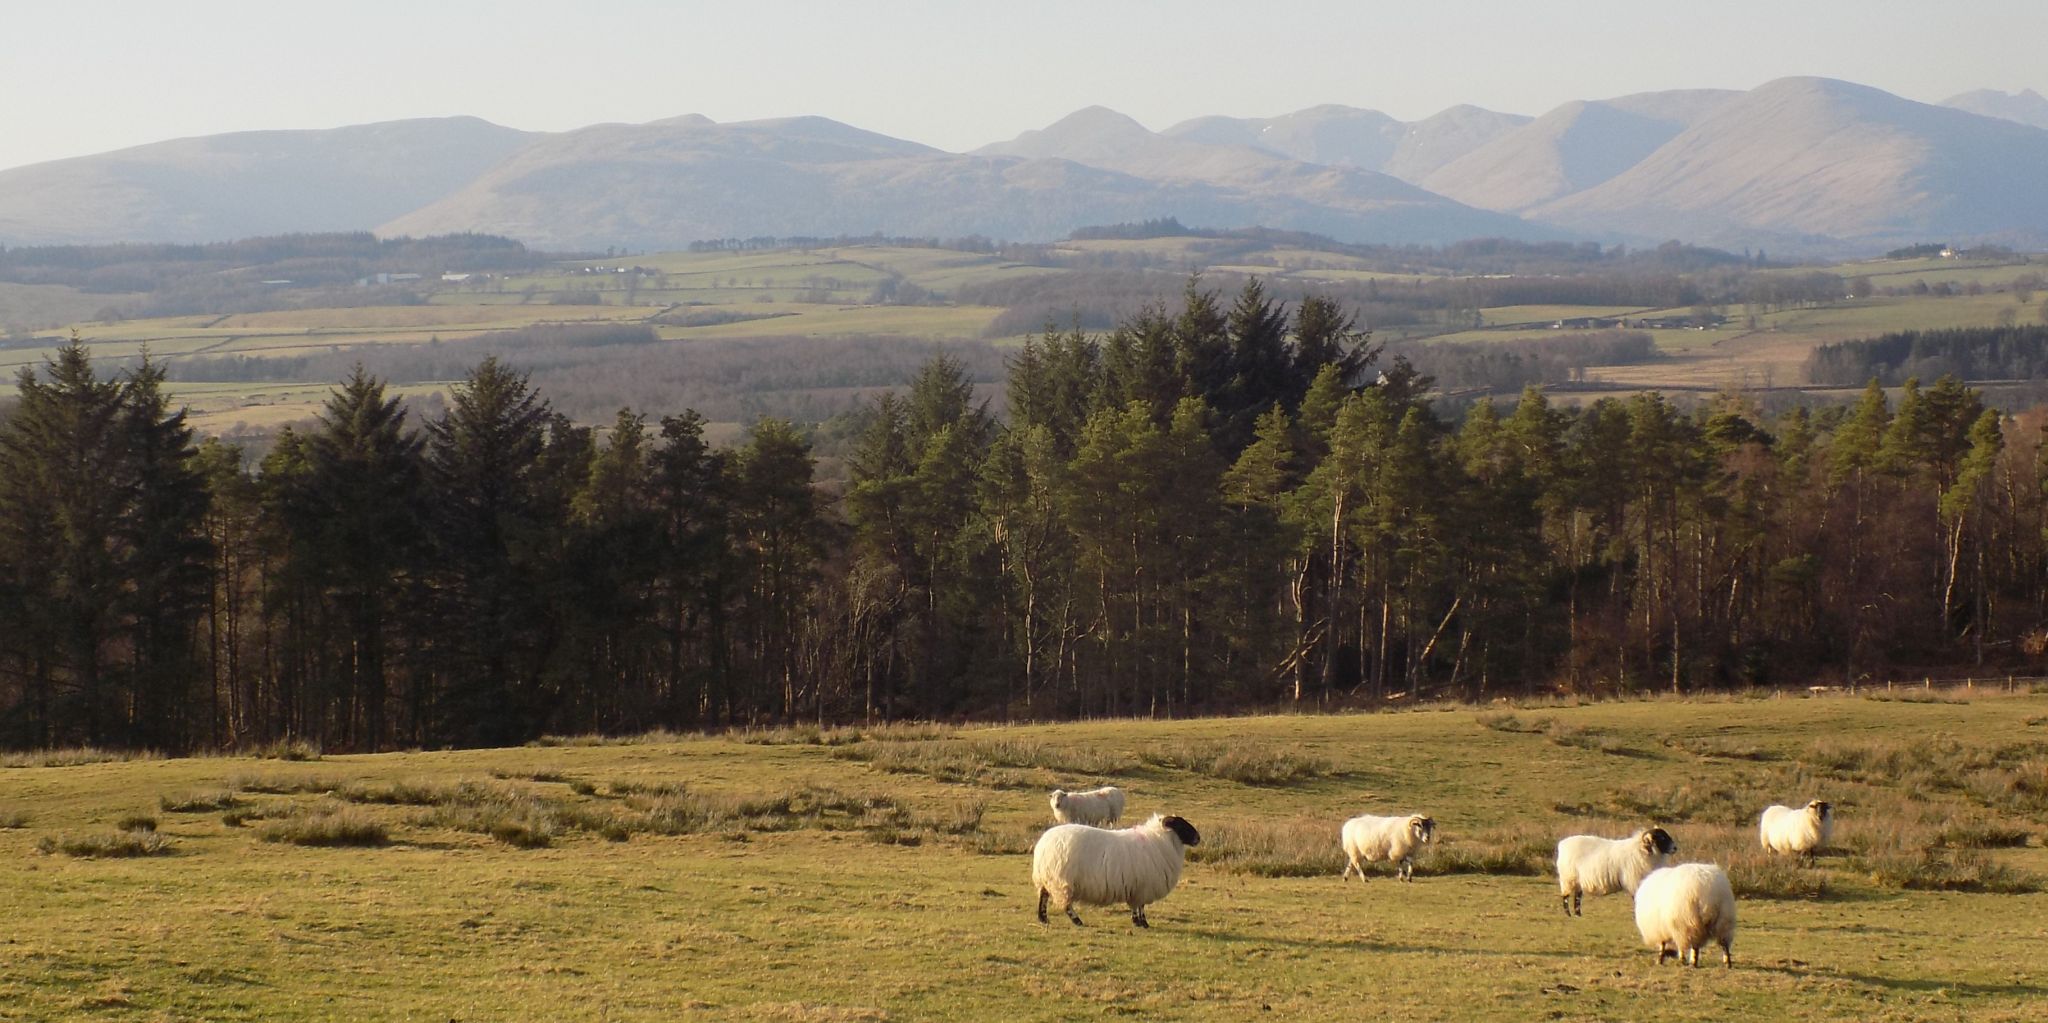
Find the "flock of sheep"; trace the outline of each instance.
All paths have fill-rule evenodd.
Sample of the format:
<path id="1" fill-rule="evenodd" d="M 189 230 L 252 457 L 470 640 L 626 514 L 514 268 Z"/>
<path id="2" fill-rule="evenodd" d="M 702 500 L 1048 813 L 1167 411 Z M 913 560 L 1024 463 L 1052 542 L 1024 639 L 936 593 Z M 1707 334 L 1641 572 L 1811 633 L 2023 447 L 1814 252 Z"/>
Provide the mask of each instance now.
<path id="1" fill-rule="evenodd" d="M 1145 907 L 1169 894 L 1178 884 L 1186 848 L 1200 843 L 1198 830 L 1182 817 L 1154 815 L 1143 825 L 1122 829 L 1107 828 L 1124 815 L 1125 793 L 1115 786 L 1077 792 L 1054 790 L 1049 803 L 1058 824 L 1042 834 L 1033 849 L 1033 882 L 1039 888 L 1038 921 L 1048 921 L 1048 906 L 1056 902 L 1076 926 L 1082 923 L 1073 906 L 1129 905 L 1135 925 L 1146 928 Z M 1658 950 L 1658 963 L 1673 957 L 1697 967 L 1703 947 L 1717 944 L 1730 968 L 1736 921 L 1735 897 L 1726 871 L 1720 865 L 1697 863 L 1670 864 L 1679 846 L 1664 828 L 1652 827 L 1622 840 L 1575 834 L 1558 842 L 1556 868 L 1565 915 L 1582 915 L 1582 897 L 1626 891 L 1634 895 L 1636 924 L 1645 944 Z M 1403 881 L 1413 880 L 1413 856 L 1436 837 L 1434 819 L 1417 814 L 1405 816 L 1358 816 L 1345 822 L 1340 833 L 1347 880 L 1355 871 L 1363 882 L 1366 863 L 1389 862 Z M 1829 843 L 1834 820 L 1829 803 L 1815 799 L 1799 809 L 1775 804 L 1760 815 L 1760 842 L 1766 852 L 1810 857 Z"/>

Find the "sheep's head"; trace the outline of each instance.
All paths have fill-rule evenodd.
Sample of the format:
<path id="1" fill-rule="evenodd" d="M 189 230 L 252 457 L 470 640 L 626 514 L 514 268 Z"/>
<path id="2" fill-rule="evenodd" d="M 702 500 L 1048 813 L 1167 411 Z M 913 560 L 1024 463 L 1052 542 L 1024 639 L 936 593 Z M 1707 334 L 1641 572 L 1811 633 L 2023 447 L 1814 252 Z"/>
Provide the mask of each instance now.
<path id="1" fill-rule="evenodd" d="M 1199 833 L 1195 827 L 1184 818 L 1177 816 L 1167 816 L 1160 820 L 1161 825 L 1172 832 L 1179 840 L 1183 846 L 1198 846 L 1201 840 Z"/>
<path id="2" fill-rule="evenodd" d="M 1066 805 L 1068 795 L 1064 789 L 1056 789 L 1052 791 L 1050 798 L 1050 805 L 1054 810 L 1058 810 L 1062 808 Z"/>
<path id="3" fill-rule="evenodd" d="M 1433 841 L 1436 825 L 1432 818 L 1421 815 L 1414 815 L 1409 818 L 1409 829 L 1415 840 L 1421 843 L 1429 843 Z"/>
<path id="4" fill-rule="evenodd" d="M 1658 827 L 1641 833 L 1641 843 L 1645 853 L 1651 855 L 1672 855 L 1678 851 L 1677 843 L 1664 828 Z"/>
<path id="5" fill-rule="evenodd" d="M 1814 800 L 1808 803 L 1806 809 L 1818 819 L 1825 820 L 1831 816 L 1831 804 L 1825 801 Z"/>

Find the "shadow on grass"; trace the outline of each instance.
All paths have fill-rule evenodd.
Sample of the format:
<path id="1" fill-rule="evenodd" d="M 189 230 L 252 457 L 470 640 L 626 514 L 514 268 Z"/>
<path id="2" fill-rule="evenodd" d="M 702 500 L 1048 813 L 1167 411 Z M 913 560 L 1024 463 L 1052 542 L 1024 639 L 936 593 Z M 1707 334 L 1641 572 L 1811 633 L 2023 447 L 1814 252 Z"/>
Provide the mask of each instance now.
<path id="1" fill-rule="evenodd" d="M 1583 956 L 1582 952 L 1560 950 L 1556 951 L 1522 948 L 1496 949 L 1461 946 L 1452 947 L 1382 941 L 1369 938 L 1322 939 L 1264 934 L 1244 934 L 1198 927 L 1174 927 L 1174 931 L 1230 945 L 1276 946 L 1331 951 L 1356 951 L 1446 956 L 1462 955 L 1483 957 L 1576 959 Z"/>
<path id="2" fill-rule="evenodd" d="M 1853 972 L 1782 966 L 1751 966 L 1750 969 L 1802 979 L 1842 979 L 1866 986 L 1901 992 L 1930 993 L 1939 991 L 1975 997 L 2048 997 L 2048 987 L 2023 983 L 1984 983 L 1920 977 L 1888 977 Z"/>

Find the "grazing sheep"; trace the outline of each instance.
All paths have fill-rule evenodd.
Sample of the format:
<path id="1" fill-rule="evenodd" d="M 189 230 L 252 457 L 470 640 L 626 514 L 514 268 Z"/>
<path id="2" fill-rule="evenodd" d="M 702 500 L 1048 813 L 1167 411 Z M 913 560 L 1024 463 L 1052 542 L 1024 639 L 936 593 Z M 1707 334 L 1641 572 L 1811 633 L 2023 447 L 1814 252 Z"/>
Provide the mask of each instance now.
<path id="1" fill-rule="evenodd" d="M 1114 785 L 1078 792 L 1069 792 L 1058 788 L 1051 793 L 1050 804 L 1055 819 L 1063 824 L 1078 824 L 1102 826 L 1116 821 L 1122 816 L 1125 804 L 1125 793 Z"/>
<path id="2" fill-rule="evenodd" d="M 1362 863 L 1383 860 L 1398 864 L 1397 876 L 1404 881 L 1413 881 L 1413 854 L 1418 847 L 1433 841 L 1435 824 L 1432 818 L 1418 814 L 1403 817 L 1359 816 L 1346 821 L 1341 832 L 1342 846 L 1348 861 L 1342 878 L 1348 878 L 1355 870 L 1362 881 L 1367 879 Z"/>
<path id="3" fill-rule="evenodd" d="M 1799 809 L 1777 804 L 1766 808 L 1760 817 L 1760 838 L 1762 847 L 1766 852 L 1795 854 L 1810 859 L 1829 843 L 1834 822 L 1829 802 L 1814 800 Z"/>
<path id="4" fill-rule="evenodd" d="M 1669 857 L 1677 852 L 1677 844 L 1663 828 L 1652 828 L 1637 832 L 1628 839 L 1611 840 L 1589 835 L 1570 836 L 1558 842 L 1556 864 L 1565 916 L 1582 915 L 1582 899 L 1584 894 L 1603 895 L 1625 890 L 1633 894 L 1643 878 L 1651 872 L 1668 864 Z"/>
<path id="5" fill-rule="evenodd" d="M 1635 919 L 1644 943 L 1659 950 L 1658 964 L 1672 956 L 1697 968 L 1701 949 L 1710 941 L 1719 944 L 1724 954 L 1724 967 L 1732 967 L 1732 946 L 1736 925 L 1736 904 L 1729 878 L 1721 866 L 1690 863 L 1655 870 L 1642 880 L 1635 893 Z"/>
<path id="6" fill-rule="evenodd" d="M 1034 847 L 1032 877 L 1039 890 L 1038 921 L 1046 923 L 1048 903 L 1056 898 L 1070 920 L 1077 926 L 1083 923 L 1073 909 L 1075 903 L 1104 906 L 1122 903 L 1130 906 L 1134 925 L 1149 928 L 1144 907 L 1165 897 L 1176 887 L 1182 870 L 1185 848 L 1200 844 L 1199 832 L 1182 817 L 1153 815 L 1145 824 L 1122 830 L 1102 829 L 1080 824 L 1058 824 L 1042 834 Z"/>

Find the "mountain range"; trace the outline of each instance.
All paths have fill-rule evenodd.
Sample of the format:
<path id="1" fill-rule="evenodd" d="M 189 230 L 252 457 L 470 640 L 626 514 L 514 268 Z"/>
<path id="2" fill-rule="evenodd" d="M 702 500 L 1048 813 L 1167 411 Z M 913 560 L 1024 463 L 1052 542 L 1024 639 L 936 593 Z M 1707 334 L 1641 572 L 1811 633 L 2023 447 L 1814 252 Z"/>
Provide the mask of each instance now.
<path id="1" fill-rule="evenodd" d="M 1969 92 L 1933 106 L 1840 80 L 1787 77 L 1749 90 L 1673 90 L 1567 103 L 1533 118 L 1461 105 L 1412 123 L 1372 110 L 1326 104 L 1274 118 L 1200 117 L 1156 132 L 1115 111 L 1093 106 L 1012 139 L 956 154 L 813 116 L 721 124 L 697 115 L 552 133 L 525 132 L 466 117 L 400 121 L 334 129 L 247 132 L 183 139 L 0 171 L 0 245 L 209 240 L 288 232 L 369 229 L 385 234 L 495 232 L 550 249 L 673 248 L 703 238 L 863 234 L 1053 240 L 1080 226 L 1161 218 L 1210 227 L 1269 226 L 1364 242 L 1442 242 L 1481 236 L 1650 242 L 1672 238 L 1731 247 L 1850 252 L 1925 240 L 2048 245 L 2048 100 L 2035 93 Z"/>

